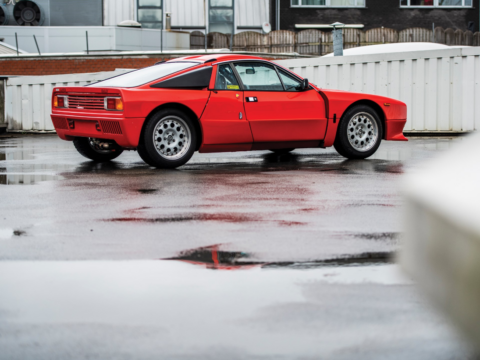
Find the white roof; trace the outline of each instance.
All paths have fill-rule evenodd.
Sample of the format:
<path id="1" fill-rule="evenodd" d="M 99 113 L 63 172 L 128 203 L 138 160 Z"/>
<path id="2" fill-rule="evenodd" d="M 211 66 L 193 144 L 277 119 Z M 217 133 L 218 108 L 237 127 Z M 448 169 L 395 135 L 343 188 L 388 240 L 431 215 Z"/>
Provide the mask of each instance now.
<path id="1" fill-rule="evenodd" d="M 377 45 L 364 46 L 348 49 L 344 49 L 343 54 L 345 56 L 361 55 L 378 54 L 390 53 L 405 52 L 428 50 L 436 50 L 450 48 L 455 48 L 455 47 L 442 44 L 425 42 L 410 42 L 406 43 L 383 44 Z M 334 56 L 332 52 L 331 54 L 326 55 L 323 57 L 330 57 Z"/>
<path id="2" fill-rule="evenodd" d="M 0 54 L 16 54 L 16 48 L 4 42 L 0 41 Z M 27 52 L 20 49 L 19 48 L 19 53 L 22 54 L 26 54 Z"/>

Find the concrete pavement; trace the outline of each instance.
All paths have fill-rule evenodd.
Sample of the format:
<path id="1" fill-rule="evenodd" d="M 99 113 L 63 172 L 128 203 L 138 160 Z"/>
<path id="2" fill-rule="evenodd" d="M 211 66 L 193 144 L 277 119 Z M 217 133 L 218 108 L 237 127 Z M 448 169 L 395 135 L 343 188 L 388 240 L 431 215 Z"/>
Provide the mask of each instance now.
<path id="1" fill-rule="evenodd" d="M 373 158 L 356 162 L 343 159 L 333 149 L 301 150 L 280 157 L 267 152 L 196 154 L 186 166 L 174 171 L 155 170 L 145 165 L 135 152 L 126 152 L 110 164 L 94 164 L 78 155 L 71 144 L 52 136 L 0 137 L 0 226 L 0 294 L 0 330 L 0 359 L 98 358 L 181 359 L 291 359 L 295 358 L 370 359 L 471 359 L 475 358 L 443 319 L 427 307 L 392 261 L 401 240 L 400 198 L 399 185 L 403 173 L 416 171 L 425 162 L 463 139 L 412 139 L 407 143 L 384 142 Z"/>

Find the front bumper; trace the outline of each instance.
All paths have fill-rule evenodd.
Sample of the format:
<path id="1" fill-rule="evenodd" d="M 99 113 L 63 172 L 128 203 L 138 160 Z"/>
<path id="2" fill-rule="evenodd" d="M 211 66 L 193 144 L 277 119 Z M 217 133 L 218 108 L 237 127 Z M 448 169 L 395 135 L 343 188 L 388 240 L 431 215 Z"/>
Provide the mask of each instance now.
<path id="1" fill-rule="evenodd" d="M 403 130 L 405 126 L 406 122 L 406 119 L 401 119 L 395 120 L 391 119 L 386 121 L 385 122 L 385 140 L 398 141 L 408 141 L 408 140 L 403 134 Z"/>
<path id="2" fill-rule="evenodd" d="M 92 116 L 64 114 L 52 114 L 51 116 L 54 127 L 59 137 L 64 140 L 70 141 L 77 137 L 89 137 L 113 140 L 120 146 L 126 148 L 136 148 L 138 145 L 143 124 L 145 119 L 143 118 L 133 118 Z"/>

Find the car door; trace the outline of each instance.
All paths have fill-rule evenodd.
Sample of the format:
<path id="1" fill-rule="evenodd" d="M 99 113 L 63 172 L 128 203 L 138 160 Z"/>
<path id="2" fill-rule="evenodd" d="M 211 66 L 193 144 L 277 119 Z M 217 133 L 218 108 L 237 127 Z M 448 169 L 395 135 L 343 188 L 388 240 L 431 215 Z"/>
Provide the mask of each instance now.
<path id="1" fill-rule="evenodd" d="M 254 142 L 272 142 L 295 141 L 322 140 L 325 135 L 327 122 L 324 102 L 320 95 L 312 88 L 305 91 L 300 90 L 301 81 L 288 73 L 269 64 L 260 62 L 236 62 L 235 68 L 242 82 L 245 101 L 245 111 L 252 131 Z"/>
<path id="2" fill-rule="evenodd" d="M 230 64 L 219 64 L 217 68 L 215 84 L 201 119 L 204 137 L 203 141 L 203 145 L 235 144 L 251 144 L 253 141 L 251 130 L 245 115 L 243 93 L 240 88 L 238 81 Z"/>

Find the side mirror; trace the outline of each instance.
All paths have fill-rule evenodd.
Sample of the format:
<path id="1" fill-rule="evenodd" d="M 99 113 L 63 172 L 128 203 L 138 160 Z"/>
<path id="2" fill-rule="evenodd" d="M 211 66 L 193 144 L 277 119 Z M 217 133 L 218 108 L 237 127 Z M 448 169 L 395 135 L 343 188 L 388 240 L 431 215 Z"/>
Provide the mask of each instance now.
<path id="1" fill-rule="evenodd" d="M 301 91 L 304 91 L 309 89 L 309 83 L 308 78 L 307 80 L 306 78 L 302 80 L 301 87 Z"/>

